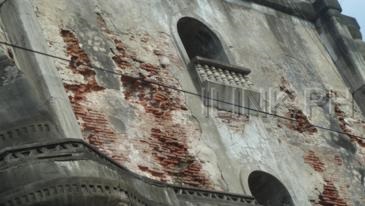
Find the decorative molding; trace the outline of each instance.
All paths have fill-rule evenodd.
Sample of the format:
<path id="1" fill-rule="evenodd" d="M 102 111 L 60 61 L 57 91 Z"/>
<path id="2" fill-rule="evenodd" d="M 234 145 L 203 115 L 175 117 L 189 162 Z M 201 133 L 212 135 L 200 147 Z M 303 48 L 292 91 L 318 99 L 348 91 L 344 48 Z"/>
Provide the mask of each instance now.
<path id="1" fill-rule="evenodd" d="M 257 205 L 258 204 L 253 197 L 237 195 L 233 194 L 218 192 L 211 191 L 207 191 L 196 189 L 190 188 L 174 187 L 173 189 L 177 196 L 180 196 L 184 198 L 193 197 L 195 197 L 205 199 L 217 200 L 224 201 L 230 201 L 240 203 L 245 203 L 253 205 Z"/>
<path id="2" fill-rule="evenodd" d="M 8 197 L 4 197 L 5 202 L 0 202 L 0 206 L 15 206 L 30 205 L 34 204 L 36 205 L 42 202 L 50 201 L 67 196 L 90 196 L 94 195 L 103 196 L 107 198 L 113 197 L 114 199 L 123 201 L 123 198 L 128 204 L 128 200 L 132 194 L 123 189 L 117 182 L 113 184 L 107 181 L 104 182 L 100 180 L 90 179 L 86 178 L 70 179 L 58 179 L 53 182 L 43 183 L 37 183 L 33 186 L 34 190 L 30 191 L 25 191 L 19 188 L 20 194 L 10 195 Z"/>
<path id="3" fill-rule="evenodd" d="M 243 67 L 233 65 L 223 64 L 216 61 L 201 57 L 197 57 L 191 61 L 190 68 L 191 74 L 197 87 L 200 91 L 205 105 L 216 107 L 223 110 L 240 113 L 249 113 L 245 108 L 258 109 L 260 105 L 260 94 L 252 89 L 252 84 L 247 77 L 251 70 Z"/>
<path id="4" fill-rule="evenodd" d="M 34 124 L 18 127 L 8 130 L 0 132 L 0 140 L 2 141 L 11 140 L 15 138 L 24 137 L 24 136 L 33 135 L 36 133 L 47 133 L 51 132 L 51 128 L 49 124 L 47 123 L 34 123 Z"/>
<path id="5" fill-rule="evenodd" d="M 92 178 L 71 176 L 62 178 L 46 180 L 46 183 L 42 184 L 36 178 L 33 183 L 14 188 L 14 192 L 0 194 L 0 206 L 13 206 L 30 205 L 38 203 L 41 201 L 51 201 L 57 198 L 62 194 L 76 194 L 80 195 L 99 193 L 103 195 L 111 195 L 115 193 L 125 194 L 132 205 L 145 206 L 161 205 L 159 202 L 161 197 L 154 200 L 148 200 L 143 197 L 143 193 L 136 191 L 144 191 L 147 189 L 139 188 L 135 188 L 138 184 L 140 188 L 144 186 L 154 190 L 154 194 L 165 194 L 174 193 L 177 199 L 174 202 L 184 201 L 187 197 L 195 202 L 209 202 L 218 200 L 228 205 L 258 205 L 253 197 L 241 195 L 183 187 L 167 184 L 146 178 L 130 171 L 82 140 L 76 139 L 64 139 L 60 140 L 50 140 L 44 143 L 38 143 L 16 147 L 10 147 L 0 151 L 0 171 L 5 171 L 11 166 L 25 164 L 29 164 L 29 161 L 35 161 L 34 166 L 38 162 L 45 162 L 50 163 L 60 161 L 65 162 L 83 160 L 92 160 L 103 166 L 118 172 L 121 180 L 108 180 L 114 183 L 103 184 L 99 182 L 108 177 Z M 128 183 L 138 181 L 141 183 L 128 185 Z M 27 191 L 30 187 L 31 191 Z M 95 181 L 100 183 L 93 183 Z"/>

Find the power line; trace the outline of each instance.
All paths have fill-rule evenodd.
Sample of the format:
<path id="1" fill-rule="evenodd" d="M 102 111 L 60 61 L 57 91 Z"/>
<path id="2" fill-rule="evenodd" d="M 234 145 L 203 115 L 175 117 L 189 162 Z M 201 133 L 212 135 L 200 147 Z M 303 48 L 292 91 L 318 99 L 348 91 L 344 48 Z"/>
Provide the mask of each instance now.
<path id="1" fill-rule="evenodd" d="M 115 71 L 108 70 L 104 68 L 99 67 L 83 63 L 79 64 L 93 69 L 113 74 L 130 79 L 134 79 L 134 80 L 143 82 L 149 84 L 160 86 L 168 89 L 173 90 L 194 96 L 200 97 L 204 99 L 213 101 L 224 104 L 233 106 L 239 108 L 245 109 L 259 113 L 271 116 L 289 121 L 294 122 L 298 122 L 298 120 L 279 115 L 264 111 L 244 106 L 237 104 L 235 104 L 218 99 L 209 97 L 189 91 L 177 88 L 174 86 L 164 84 L 150 80 L 140 77 L 136 77 L 128 75 L 123 74 Z M 70 59 L 65 58 L 61 57 L 51 54 L 35 50 L 21 46 L 2 41 L 0 41 L 0 44 L 14 48 L 38 54 L 63 61 L 70 62 Z M 359 138 L 365 140 L 364 137 L 354 135 L 344 132 L 328 128 L 318 125 L 311 124 L 307 127 L 315 127 L 315 128 L 349 136 Z"/>
<path id="2" fill-rule="evenodd" d="M 236 104 L 232 104 L 232 103 L 217 99 L 208 97 L 189 91 L 177 88 L 173 86 L 164 84 L 150 80 L 140 77 L 136 77 L 128 75 L 123 74 L 115 71 L 108 70 L 104 68 L 99 67 L 83 63 L 80 63 L 80 65 L 86 66 L 94 69 L 97 70 L 110 73 L 124 77 L 130 79 L 132 79 L 159 86 L 169 89 L 195 96 L 197 96 L 201 97 L 205 99 L 211 100 L 233 106 L 239 107 L 256 112 L 281 118 L 292 121 L 296 121 L 297 120 L 278 115 L 263 111 L 256 109 L 251 108 Z M 38 54 L 45 56 L 63 61 L 70 62 L 70 59 L 65 58 L 54 55 L 48 53 L 42 52 L 24 47 L 12 44 L 6 42 L 0 41 L 0 45 L 1 44 L 15 48 Z"/>

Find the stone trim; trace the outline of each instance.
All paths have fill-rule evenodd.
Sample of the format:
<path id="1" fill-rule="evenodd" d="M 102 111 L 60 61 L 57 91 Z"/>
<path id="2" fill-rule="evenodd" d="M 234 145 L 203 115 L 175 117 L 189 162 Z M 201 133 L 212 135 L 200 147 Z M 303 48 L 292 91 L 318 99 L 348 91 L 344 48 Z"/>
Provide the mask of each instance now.
<path id="1" fill-rule="evenodd" d="M 80 139 L 64 139 L 60 140 L 51 140 L 46 142 L 7 148 L 0 151 L 0 171 L 5 171 L 12 167 L 24 164 L 31 164 L 36 166 L 39 162 L 47 162 L 54 168 L 53 162 L 62 161 L 62 162 L 86 160 L 91 160 L 97 162 L 101 167 L 106 167 L 117 172 L 120 176 L 120 180 L 109 177 L 80 177 L 71 175 L 67 177 L 43 180 L 32 180 L 33 183 L 25 185 L 20 185 L 13 189 L 15 191 L 8 191 L 0 195 L 0 206 L 27 205 L 39 204 L 40 202 L 53 201 L 66 195 L 77 196 L 90 195 L 90 192 L 104 196 L 112 195 L 116 193 L 128 195 L 128 201 L 133 205 L 150 206 L 161 205 L 161 202 L 168 203 L 172 197 L 174 203 L 184 201 L 189 201 L 205 203 L 210 203 L 218 201 L 230 205 L 258 205 L 253 197 L 235 194 L 184 187 L 162 183 L 136 174 L 122 166 L 93 147 Z M 170 194 L 169 199 L 163 200 L 168 197 L 149 197 L 153 200 L 148 200 L 140 191 L 146 192 L 150 190 L 154 190 L 153 194 Z M 138 189 L 135 185 L 139 185 Z"/>

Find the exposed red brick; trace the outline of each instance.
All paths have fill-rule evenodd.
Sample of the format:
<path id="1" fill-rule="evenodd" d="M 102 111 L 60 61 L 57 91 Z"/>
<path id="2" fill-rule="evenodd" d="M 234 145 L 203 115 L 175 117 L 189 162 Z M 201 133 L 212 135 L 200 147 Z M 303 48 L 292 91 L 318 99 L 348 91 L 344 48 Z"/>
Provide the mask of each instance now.
<path id="1" fill-rule="evenodd" d="M 151 139 L 144 143 L 146 143 L 152 147 L 154 152 L 153 155 L 158 162 L 163 166 L 163 171 L 169 175 L 178 178 L 179 182 L 193 186 L 206 186 L 210 185 L 208 180 L 201 172 L 202 167 L 200 162 L 196 160 L 193 156 L 189 155 L 188 149 L 186 143 L 186 134 L 179 124 L 174 124 L 168 123 L 161 119 L 155 119 L 159 122 L 156 123 L 169 124 L 161 128 L 153 128 L 151 131 Z"/>
<path id="2" fill-rule="evenodd" d="M 287 126 L 291 129 L 298 131 L 300 133 L 307 133 L 311 135 L 318 132 L 317 128 L 312 125 L 308 119 L 308 118 L 300 109 L 294 108 L 290 108 L 288 114 L 286 115 L 290 118 L 296 120 L 294 121 L 289 121 L 288 119 L 288 123 Z"/>
<path id="3" fill-rule="evenodd" d="M 346 206 L 348 205 L 343 198 L 341 198 L 337 189 L 333 183 L 332 181 L 325 179 L 325 184 L 323 190 L 324 191 L 320 194 L 319 199 L 318 205 L 325 206 Z"/>
<path id="4" fill-rule="evenodd" d="M 112 57 L 113 61 L 117 64 L 120 69 L 124 69 L 128 68 L 132 66 L 132 63 L 134 59 L 126 52 L 124 44 L 119 40 L 118 39 L 114 39 L 115 47 L 117 51 L 117 54 L 116 54 Z"/>
<path id="5" fill-rule="evenodd" d="M 154 151 L 152 154 L 157 162 L 163 167 L 163 172 L 177 179 L 175 181 L 192 186 L 200 186 L 209 187 L 210 185 L 208 178 L 203 175 L 201 171 L 202 167 L 200 163 L 194 157 L 190 156 L 188 150 L 186 142 L 187 138 L 185 128 L 178 124 L 172 124 L 171 112 L 177 110 L 187 110 L 181 99 L 176 98 L 171 91 L 163 87 L 149 84 L 145 82 L 132 78 L 122 77 L 123 85 L 125 89 L 124 93 L 127 100 L 141 105 L 145 108 L 145 112 L 153 115 L 156 128 L 151 129 L 151 137 L 147 140 L 143 140 L 142 142 L 149 145 Z M 158 67 L 148 64 L 142 64 L 141 69 L 148 71 L 150 76 L 161 78 Z M 159 174 L 158 173 L 158 177 L 165 177 Z M 153 174 L 149 169 L 149 173 Z"/>
<path id="6" fill-rule="evenodd" d="M 64 84 L 67 91 L 73 91 L 75 95 L 72 100 L 74 102 L 79 101 L 84 99 L 84 94 L 94 91 L 99 91 L 105 89 L 98 85 L 96 81 L 95 75 L 96 75 L 95 71 L 91 67 L 91 62 L 88 56 L 84 50 L 80 47 L 80 43 L 76 37 L 71 31 L 67 30 L 61 30 L 61 35 L 66 45 L 66 49 L 67 55 L 71 57 L 71 60 L 69 64 L 69 68 L 76 74 L 81 74 L 84 78 L 87 83 L 81 84 Z"/>
<path id="7" fill-rule="evenodd" d="M 154 169 L 148 168 L 150 167 L 138 165 L 138 167 L 141 171 L 149 173 L 153 176 L 156 177 L 161 178 L 159 179 L 164 180 L 166 179 L 166 175 L 162 172 Z"/>
<path id="8" fill-rule="evenodd" d="M 285 125 L 289 128 L 299 132 L 300 133 L 306 133 L 310 135 L 311 135 L 318 132 L 317 128 L 312 124 L 310 122 L 308 118 L 303 112 L 303 111 L 299 109 L 292 105 L 290 105 L 288 109 L 290 111 L 285 115 L 292 119 L 296 121 L 290 121 L 289 119 Z M 296 95 L 295 91 L 289 83 L 284 77 L 281 77 L 280 90 L 287 94 L 291 101 L 293 101 L 296 99 Z M 277 126 L 281 127 L 280 125 Z"/>
<path id="9" fill-rule="evenodd" d="M 167 175 L 173 178 L 175 183 L 179 183 L 199 187 L 210 188 L 211 183 L 202 171 L 202 166 L 200 162 L 190 155 L 187 146 L 187 128 L 182 125 L 174 123 L 172 116 L 174 111 L 182 111 L 187 110 L 182 94 L 178 92 L 161 86 L 150 84 L 140 80 L 126 76 L 122 76 L 121 81 L 123 85 L 125 99 L 132 104 L 138 104 L 143 106 L 145 112 L 152 115 L 152 128 L 150 132 L 150 136 L 142 140 L 141 143 L 148 145 L 151 150 L 152 156 L 159 165 L 161 165 L 162 170 L 158 171 L 144 166 L 139 166 L 140 170 L 149 173 L 157 179 L 165 182 Z M 109 30 L 105 29 L 106 25 L 104 20 L 98 20 L 99 23 L 106 35 L 114 42 L 116 52 L 112 59 L 122 72 L 129 71 L 128 76 L 132 72 L 140 78 L 152 79 L 159 82 L 169 82 L 173 81 L 177 82 L 171 74 L 159 66 L 140 61 L 137 56 L 129 52 L 125 44 L 115 35 L 110 35 Z M 141 42 L 146 43 L 150 40 L 150 36 L 146 34 L 141 37 Z M 98 18 L 103 18 L 100 14 Z M 155 51 L 154 54 L 161 53 Z"/>
<path id="10" fill-rule="evenodd" d="M 151 64 L 146 63 L 142 63 L 141 65 L 140 63 L 140 68 L 150 73 L 148 74 L 152 76 L 159 74 L 158 73 L 158 69 L 160 69 L 155 66 Z"/>
<path id="11" fill-rule="evenodd" d="M 343 161 L 341 157 L 339 155 L 335 155 L 335 159 L 334 157 L 335 162 L 338 166 L 342 166 L 343 165 Z"/>
<path id="12" fill-rule="evenodd" d="M 325 166 L 324 164 L 315 153 L 314 151 L 309 151 L 304 157 L 304 162 L 312 166 L 313 169 L 318 172 L 324 172 L 325 170 Z"/>
<path id="13" fill-rule="evenodd" d="M 186 106 L 181 102 L 182 100 L 176 97 L 178 95 L 172 95 L 172 91 L 164 87 L 148 83 L 138 79 L 127 77 L 129 76 L 122 76 L 121 80 L 125 89 L 124 94 L 127 100 L 131 101 L 131 102 L 140 104 L 144 106 L 146 112 L 153 114 L 157 118 L 162 118 L 170 120 L 171 112 L 177 110 L 187 110 Z M 154 76 L 154 73 L 158 74 L 157 70 L 150 70 L 150 75 Z M 144 77 L 140 76 L 141 80 Z"/>
<path id="14" fill-rule="evenodd" d="M 294 90 L 290 87 L 289 83 L 283 76 L 281 79 L 280 87 L 279 87 L 281 91 L 285 92 L 291 100 L 295 100 L 296 99 L 296 95 Z"/>
<path id="15" fill-rule="evenodd" d="M 81 74 L 84 78 L 85 82 L 72 84 L 64 83 L 65 90 L 70 93 L 69 98 L 78 121 L 85 135 L 84 138 L 88 140 L 90 144 L 94 145 L 101 151 L 108 155 L 120 163 L 124 162 L 126 158 L 119 154 L 113 143 L 117 139 L 115 132 L 110 125 L 104 113 L 96 111 L 87 104 L 87 94 L 93 92 L 97 92 L 105 89 L 97 84 L 95 71 L 91 67 L 91 61 L 87 54 L 80 46 L 79 40 L 77 38 L 70 30 L 61 30 L 61 36 L 62 36 L 66 46 L 66 54 L 71 57 L 69 68 L 76 74 Z"/>
<path id="16" fill-rule="evenodd" d="M 64 83 L 64 88 L 65 86 L 66 91 L 72 91 L 74 95 L 70 96 L 69 96 L 71 103 L 76 103 L 80 101 L 85 100 L 85 94 L 92 92 L 94 92 L 103 90 L 105 89 L 101 87 L 96 84 L 96 82 L 89 82 L 86 84 L 72 84 Z"/>
<path id="17" fill-rule="evenodd" d="M 80 46 L 79 40 L 76 37 L 71 31 L 62 29 L 60 33 L 66 45 L 66 50 L 67 54 L 71 57 L 71 60 L 69 64 L 69 68 L 75 73 L 82 74 L 88 79 L 88 78 L 92 78 L 95 74 L 93 70 L 89 68 L 91 66 L 91 62 L 88 56 L 85 52 Z"/>
<path id="18" fill-rule="evenodd" d="M 365 140 L 358 136 L 354 134 L 350 127 L 346 122 L 345 119 L 346 115 L 344 111 L 342 111 L 339 104 L 335 103 L 334 108 L 337 119 L 339 123 L 339 125 L 342 131 L 350 138 L 352 142 L 355 142 L 362 147 L 365 147 Z"/>

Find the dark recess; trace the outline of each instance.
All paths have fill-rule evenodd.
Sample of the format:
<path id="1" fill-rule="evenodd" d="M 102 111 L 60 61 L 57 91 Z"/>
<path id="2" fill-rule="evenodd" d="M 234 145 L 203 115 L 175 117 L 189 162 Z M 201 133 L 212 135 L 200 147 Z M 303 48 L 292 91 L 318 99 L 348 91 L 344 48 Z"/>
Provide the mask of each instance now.
<path id="1" fill-rule="evenodd" d="M 219 61 L 223 63 L 229 63 L 228 57 L 225 53 L 222 45 L 217 36 L 209 28 L 199 21 L 195 19 L 188 17 L 184 17 L 179 20 L 177 26 L 179 35 L 181 39 L 187 53 L 190 59 L 192 59 L 197 56 L 215 60 Z"/>
<path id="2" fill-rule="evenodd" d="M 275 177 L 265 172 L 259 171 L 253 171 L 249 176 L 248 181 L 250 190 L 252 194 L 256 199 L 259 203 L 265 206 L 294 206 L 293 201 L 288 191 L 282 183 Z"/>

